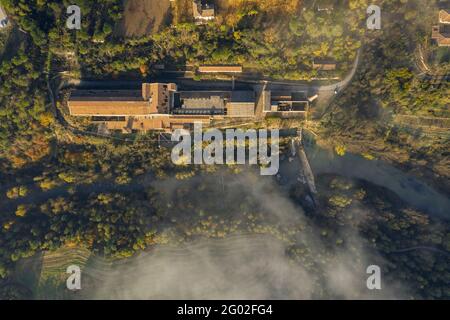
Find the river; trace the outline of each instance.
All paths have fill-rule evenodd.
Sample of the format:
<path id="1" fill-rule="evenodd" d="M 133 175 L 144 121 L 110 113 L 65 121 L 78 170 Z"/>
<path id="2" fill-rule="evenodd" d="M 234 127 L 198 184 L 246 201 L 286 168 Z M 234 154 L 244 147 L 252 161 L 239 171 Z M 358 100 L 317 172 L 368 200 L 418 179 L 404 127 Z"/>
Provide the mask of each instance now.
<path id="1" fill-rule="evenodd" d="M 350 178 L 361 179 L 382 187 L 386 188 L 398 195 L 401 199 L 410 205 L 437 217 L 448 219 L 450 218 L 450 200 L 448 196 L 437 191 L 419 179 L 410 174 L 403 171 L 386 162 L 379 160 L 370 160 L 358 155 L 347 153 L 343 156 L 338 155 L 317 145 L 310 135 L 305 140 L 305 149 L 311 166 L 315 176 L 322 174 L 328 173 L 341 175 Z M 282 174 L 292 176 L 299 165 L 297 159 L 291 163 L 289 163 L 281 167 Z"/>

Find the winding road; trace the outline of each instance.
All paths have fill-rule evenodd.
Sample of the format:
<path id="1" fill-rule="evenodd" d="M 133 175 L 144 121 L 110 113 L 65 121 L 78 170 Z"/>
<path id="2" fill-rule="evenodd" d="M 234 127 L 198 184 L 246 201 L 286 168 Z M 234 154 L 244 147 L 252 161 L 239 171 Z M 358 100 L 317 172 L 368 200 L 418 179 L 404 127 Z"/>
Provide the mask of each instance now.
<path id="1" fill-rule="evenodd" d="M 326 107 L 336 95 L 335 91 L 342 92 L 350 83 L 355 75 L 361 60 L 362 47 L 357 52 L 352 68 L 345 78 L 338 82 L 331 84 L 321 84 L 317 81 L 275 80 L 256 78 L 251 78 L 243 76 L 237 77 L 236 81 L 226 80 L 214 80 L 196 81 L 190 78 L 173 76 L 159 77 L 151 80 L 156 82 L 173 81 L 185 90 L 230 90 L 233 88 L 242 90 L 249 89 L 258 85 L 263 85 L 267 90 L 276 91 L 301 91 L 305 92 L 310 96 L 318 93 L 319 97 L 320 105 Z M 142 80 L 121 81 L 113 80 L 94 80 L 86 79 L 84 80 L 72 79 L 62 81 L 58 87 L 58 91 L 60 90 L 74 87 L 80 89 L 102 89 L 106 88 L 135 89 L 141 85 Z M 317 113 L 323 114 L 322 109 Z"/>

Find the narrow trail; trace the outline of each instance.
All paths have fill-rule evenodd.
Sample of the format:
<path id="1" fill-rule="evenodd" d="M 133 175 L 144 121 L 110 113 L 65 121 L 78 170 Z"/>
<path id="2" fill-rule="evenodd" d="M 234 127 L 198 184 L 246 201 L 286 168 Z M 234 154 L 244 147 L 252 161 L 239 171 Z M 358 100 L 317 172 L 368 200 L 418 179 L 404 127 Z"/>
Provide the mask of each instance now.
<path id="1" fill-rule="evenodd" d="M 412 247 L 396 250 L 395 250 L 390 253 L 398 254 L 403 253 L 420 250 L 431 251 L 443 254 L 449 256 L 450 256 L 450 253 L 440 249 L 432 247 L 424 246 L 415 246 L 417 247 Z"/>

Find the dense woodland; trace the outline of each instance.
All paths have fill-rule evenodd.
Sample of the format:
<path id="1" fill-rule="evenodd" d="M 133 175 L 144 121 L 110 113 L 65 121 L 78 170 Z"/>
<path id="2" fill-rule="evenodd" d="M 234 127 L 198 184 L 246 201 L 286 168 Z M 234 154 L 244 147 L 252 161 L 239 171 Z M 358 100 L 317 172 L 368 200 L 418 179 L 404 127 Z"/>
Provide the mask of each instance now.
<path id="1" fill-rule="evenodd" d="M 415 293 L 422 298 L 437 299 L 448 298 L 450 294 L 448 280 L 450 273 L 447 260 L 450 247 L 449 221 L 442 221 L 434 220 L 424 213 L 408 206 L 393 193 L 381 187 L 376 186 L 364 181 L 353 180 L 338 176 L 326 174 L 318 177 L 318 187 L 321 191 L 320 209 L 311 214 L 311 219 L 324 230 L 322 234 L 328 244 L 338 250 L 340 246 L 352 246 L 351 242 L 345 239 L 347 234 L 357 231 L 367 241 L 364 245 L 381 253 L 389 262 L 385 267 L 386 275 L 391 281 L 400 280 L 410 285 Z M 291 197 L 305 207 L 304 201 L 301 197 L 302 191 L 296 187 L 291 192 Z M 414 250 L 402 252 L 402 249 L 413 248 L 418 246 L 427 246 L 441 251 L 440 253 L 430 252 L 426 250 Z"/>
<path id="2" fill-rule="evenodd" d="M 49 153 L 51 136 L 48 129 L 53 120 L 53 116 L 45 106 L 47 101 L 45 85 L 41 67 L 45 62 L 44 57 L 34 45 L 27 41 L 15 40 L 19 42 L 17 48 L 5 53 L 5 57 L 0 66 L 0 120 L 0 154 L 3 158 L 7 158 L 13 167 L 20 167 L 29 162 L 34 162 L 39 160 Z"/>
<path id="3" fill-rule="evenodd" d="M 393 4 L 389 7 L 394 19 L 385 21 L 384 28 L 377 33 L 369 36 L 363 50 L 362 63 L 353 82 L 334 102 L 321 120 L 323 137 L 330 136 L 341 152 L 354 152 L 395 162 L 410 168 L 413 164 L 420 167 L 423 175 L 438 178 L 442 190 L 448 190 L 449 164 L 448 158 L 450 143 L 448 132 L 448 119 L 450 115 L 450 83 L 444 77 L 448 61 L 442 65 L 437 74 L 422 75 L 416 66 L 417 61 L 416 48 L 418 44 L 429 45 L 431 51 L 436 50 L 429 40 L 423 41 L 429 37 L 429 27 L 437 18 L 437 9 L 431 3 L 429 7 L 421 7 L 424 16 L 416 24 L 420 1 L 409 1 L 403 7 Z M 398 121 L 404 116 L 409 116 L 410 122 Z"/>
<path id="4" fill-rule="evenodd" d="M 51 51 L 64 56 L 76 51 L 81 70 L 85 76 L 105 76 L 127 72 L 142 73 L 146 75 L 153 65 L 164 63 L 181 67 L 187 64 L 217 63 L 226 64 L 238 63 L 269 76 L 287 79 L 310 79 L 318 75 L 312 68 L 313 58 L 333 58 L 338 62 L 339 70 L 343 72 L 347 71 L 355 56 L 356 49 L 361 45 L 361 19 L 365 14 L 364 2 L 350 1 L 351 11 L 345 6 L 337 6 L 333 13 L 315 13 L 311 2 L 307 11 L 301 10 L 308 6 L 301 1 L 274 1 L 262 4 L 256 1 L 229 1 L 228 13 L 218 16 L 217 20 L 206 25 L 198 26 L 193 21 L 190 7 L 179 17 L 174 18 L 171 25 L 154 34 L 132 39 L 119 37 L 114 32 L 114 26 L 121 18 L 122 0 L 96 1 L 93 6 L 89 1 L 76 1 L 82 11 L 82 29 L 76 32 L 65 28 L 66 15 L 65 8 L 69 5 L 69 1 L 27 1 L 26 4 L 19 1 L 9 0 L 4 3 L 8 9 L 19 17 L 21 26 L 31 35 L 36 45 L 48 47 Z M 182 6 L 184 1 L 176 1 L 175 6 Z"/>

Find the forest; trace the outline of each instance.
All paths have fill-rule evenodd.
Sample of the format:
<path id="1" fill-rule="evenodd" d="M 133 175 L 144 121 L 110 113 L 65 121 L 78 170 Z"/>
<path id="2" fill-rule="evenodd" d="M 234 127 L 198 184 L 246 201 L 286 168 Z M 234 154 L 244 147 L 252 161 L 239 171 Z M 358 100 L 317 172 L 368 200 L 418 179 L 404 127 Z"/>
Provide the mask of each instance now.
<path id="1" fill-rule="evenodd" d="M 197 25 L 190 19 L 175 18 L 171 24 L 159 32 L 140 37 L 124 38 L 114 33 L 115 25 L 120 21 L 123 8 L 122 1 L 98 1 L 92 6 L 89 1 L 78 1 L 82 14 L 82 27 L 80 31 L 68 30 L 65 26 L 67 1 L 45 1 L 29 1 L 7 0 L 4 6 L 20 18 L 18 22 L 25 31 L 29 32 L 35 44 L 63 57 L 76 53 L 81 74 L 86 77 L 104 77 L 129 73 L 146 76 L 154 65 L 163 64 L 182 68 L 188 65 L 213 64 L 242 64 L 250 70 L 254 70 L 270 77 L 297 80 L 307 80 L 318 76 L 318 71 L 312 69 L 312 63 L 315 58 L 333 58 L 338 64 L 338 73 L 343 74 L 348 70 L 361 43 L 361 25 L 365 12 L 364 2 L 350 1 L 351 11 L 345 6 L 337 6 L 332 14 L 314 12 L 314 6 L 303 12 L 307 5 L 300 1 L 282 1 L 266 2 L 262 5 L 256 1 L 228 3 L 223 15 L 219 15 L 216 20 L 206 25 Z M 67 68 L 75 68 L 68 61 Z M 329 72 L 325 76 L 335 76 Z M 181 5 L 179 0 L 174 5 Z"/>
<path id="2" fill-rule="evenodd" d="M 16 40 L 20 42 L 16 52 L 7 51 L 11 56 L 10 60 L 4 59 L 0 66 L 0 80 L 1 84 L 0 91 L 0 152 L 3 162 L 5 158 L 9 160 L 9 164 L 14 167 L 20 167 L 30 162 L 36 162 L 49 154 L 51 138 L 50 126 L 53 121 L 53 115 L 46 106 L 47 99 L 45 87 L 45 77 L 41 65 L 45 64 L 44 56 L 40 54 L 39 49 L 29 42 Z"/>

